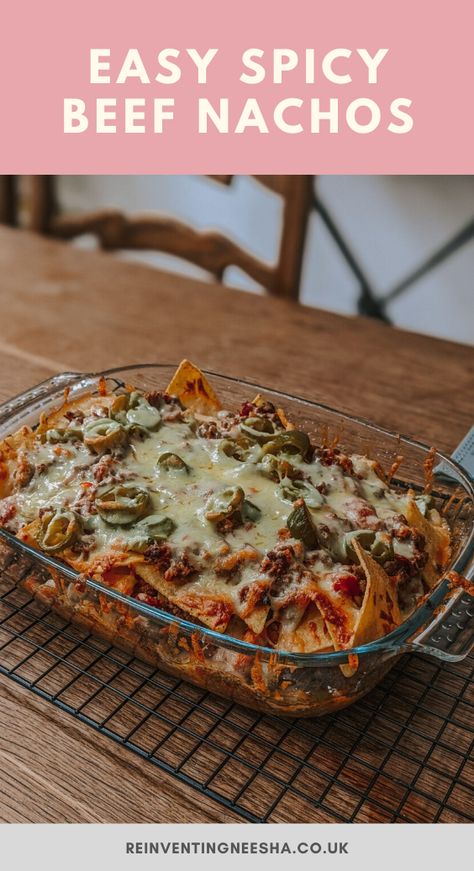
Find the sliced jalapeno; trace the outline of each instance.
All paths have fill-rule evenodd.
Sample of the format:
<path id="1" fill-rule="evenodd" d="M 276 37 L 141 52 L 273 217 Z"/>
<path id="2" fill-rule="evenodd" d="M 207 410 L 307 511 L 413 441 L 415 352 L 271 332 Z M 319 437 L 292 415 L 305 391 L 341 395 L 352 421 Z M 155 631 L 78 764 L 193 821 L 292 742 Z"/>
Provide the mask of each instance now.
<path id="1" fill-rule="evenodd" d="M 132 437 L 138 437 L 144 438 L 149 437 L 150 433 L 149 429 L 143 426 L 136 424 L 132 424 L 126 423 L 125 428 L 126 432 Z"/>
<path id="2" fill-rule="evenodd" d="M 120 424 L 126 431 L 127 425 L 127 421 L 126 412 L 124 411 L 119 411 L 112 414 L 113 420 Z"/>
<path id="3" fill-rule="evenodd" d="M 257 417 L 247 417 L 240 425 L 240 430 L 253 440 L 262 444 L 274 438 L 275 432 L 274 424 L 268 418 L 255 416 Z"/>
<path id="4" fill-rule="evenodd" d="M 330 529 L 326 524 L 321 523 L 316 525 L 318 537 L 321 547 L 327 550 L 333 559 L 338 562 L 349 562 L 343 536 L 335 531 Z"/>
<path id="5" fill-rule="evenodd" d="M 168 516 L 157 514 L 153 514 L 144 518 L 136 523 L 133 529 L 133 535 L 128 544 L 130 550 L 142 552 L 151 544 L 155 541 L 164 541 L 171 535 L 176 528 L 176 524 L 174 520 Z"/>
<path id="6" fill-rule="evenodd" d="M 309 452 L 310 442 L 308 435 L 306 433 L 296 430 L 288 430 L 278 434 L 262 446 L 262 454 L 277 454 L 282 452 L 292 454 L 298 454 L 305 458 Z"/>
<path id="7" fill-rule="evenodd" d="M 161 414 L 159 410 L 153 406 L 152 406 L 142 397 L 137 404 L 129 409 L 126 413 L 126 418 L 129 425 L 143 427 L 147 430 L 154 430 L 161 424 Z"/>
<path id="8" fill-rule="evenodd" d="M 249 500 L 245 498 L 242 503 L 241 510 L 241 514 L 243 522 L 248 521 L 255 523 L 260 519 L 262 514 L 261 509 Z"/>
<path id="9" fill-rule="evenodd" d="M 101 518 L 110 525 L 128 525 L 147 514 L 151 506 L 151 497 L 146 489 L 133 485 L 120 484 L 108 489 L 96 498 L 95 506 Z"/>
<path id="10" fill-rule="evenodd" d="M 279 470 L 279 460 L 274 456 L 269 454 L 264 456 L 258 464 L 258 468 L 265 477 L 278 481 L 280 479 Z"/>
<path id="11" fill-rule="evenodd" d="M 68 441 L 81 440 L 83 439 L 83 431 L 81 427 L 76 426 L 72 427 L 51 429 L 46 432 L 46 440 L 53 444 L 63 443 Z"/>
<path id="12" fill-rule="evenodd" d="M 287 526 L 293 537 L 302 541 L 308 548 L 313 549 L 319 546 L 317 530 L 312 520 L 310 512 L 304 500 L 305 499 L 301 499 L 296 502 L 294 507 L 287 519 Z"/>
<path id="13" fill-rule="evenodd" d="M 290 463 L 286 460 L 278 458 L 272 454 L 265 454 L 258 464 L 258 468 L 263 475 L 268 478 L 275 481 L 282 482 L 286 479 L 291 482 L 299 471 Z"/>
<path id="14" fill-rule="evenodd" d="M 284 499 L 293 502 L 300 498 L 304 498 L 306 505 L 310 508 L 317 508 L 324 504 L 325 500 L 321 493 L 308 481 L 296 479 L 288 483 L 282 482 L 280 490 Z"/>
<path id="15" fill-rule="evenodd" d="M 133 391 L 128 394 L 121 394 L 116 397 L 112 405 L 110 414 L 112 418 L 120 423 L 124 426 L 135 431 L 138 428 L 146 433 L 157 428 L 161 422 L 161 413 L 157 408 L 149 403 L 145 396 L 137 391 Z"/>
<path id="16" fill-rule="evenodd" d="M 95 452 L 100 452 L 111 448 L 116 447 L 124 442 L 126 438 L 126 432 L 123 426 L 117 421 L 110 418 L 98 418 L 89 422 L 86 426 L 84 432 L 84 442 L 89 448 Z"/>
<path id="17" fill-rule="evenodd" d="M 351 531 L 345 534 L 342 543 L 342 553 L 348 559 L 358 561 L 357 554 L 353 546 L 353 541 L 356 539 L 365 550 L 369 550 L 373 544 L 375 539 L 375 531 L 364 529 Z"/>
<path id="18" fill-rule="evenodd" d="M 158 465 L 163 468 L 169 471 L 181 471 L 188 474 L 190 472 L 190 468 L 186 462 L 177 454 L 170 452 L 166 452 L 161 454 L 158 460 Z"/>
<path id="19" fill-rule="evenodd" d="M 43 515 L 41 522 L 41 526 L 38 538 L 38 543 L 42 550 L 49 553 L 53 553 L 62 550 L 73 543 L 77 538 L 81 531 L 81 522 L 79 516 L 73 512 L 64 510 L 54 511 L 50 510 Z"/>
<path id="20" fill-rule="evenodd" d="M 234 441 L 230 439 L 223 439 L 219 441 L 219 451 L 225 454 L 227 457 L 235 459 L 241 462 L 244 462 L 246 458 L 245 450 L 244 446 L 241 445 Z"/>
<path id="21" fill-rule="evenodd" d="M 370 549 L 371 554 L 377 561 L 382 563 L 393 557 L 393 548 L 391 540 L 387 533 L 377 532 Z"/>
<path id="22" fill-rule="evenodd" d="M 231 516 L 236 510 L 240 509 L 243 502 L 245 494 L 242 488 L 238 486 L 229 487 L 214 495 L 207 501 L 205 516 L 210 522 L 217 522 L 225 519 Z"/>

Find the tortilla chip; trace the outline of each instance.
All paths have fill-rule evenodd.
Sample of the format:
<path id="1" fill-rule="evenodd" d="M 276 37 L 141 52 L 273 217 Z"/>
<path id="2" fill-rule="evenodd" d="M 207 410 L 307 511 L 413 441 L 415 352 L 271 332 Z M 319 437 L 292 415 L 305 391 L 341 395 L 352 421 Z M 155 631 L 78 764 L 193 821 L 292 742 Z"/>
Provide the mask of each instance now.
<path id="1" fill-rule="evenodd" d="M 244 617 L 241 617 L 249 628 L 257 635 L 260 635 L 264 628 L 266 623 L 269 607 L 264 605 L 256 606 L 253 611 Z"/>
<path id="2" fill-rule="evenodd" d="M 102 579 L 103 583 L 112 588 L 118 592 L 128 596 L 131 596 L 136 585 L 137 579 L 134 573 L 121 566 L 115 566 L 103 574 Z"/>
<path id="3" fill-rule="evenodd" d="M 185 358 L 180 364 L 166 390 L 167 394 L 178 397 L 184 407 L 203 414 L 215 414 L 222 406 L 203 373 L 193 364 Z"/>
<path id="4" fill-rule="evenodd" d="M 366 588 L 351 646 L 361 645 L 385 635 L 394 629 L 401 621 L 401 617 L 397 599 L 397 594 L 391 580 L 382 567 L 370 554 L 365 551 L 357 540 L 353 538 L 353 546 L 366 576 Z"/>
<path id="5" fill-rule="evenodd" d="M 67 425 L 70 421 L 66 414 L 74 411 L 78 409 L 86 415 L 91 412 L 93 408 L 100 407 L 108 409 L 113 399 L 91 393 L 86 393 L 72 400 L 65 400 L 62 405 L 57 408 L 52 410 L 49 414 L 42 416 L 37 432 L 41 433 L 51 428 Z"/>
<path id="6" fill-rule="evenodd" d="M 24 426 L 17 432 L 8 436 L 0 442 L 0 498 L 2 499 L 11 494 L 15 481 L 15 476 L 18 466 L 18 462 L 20 455 L 25 453 L 34 442 L 35 438 L 34 432 L 28 427 Z"/>
<path id="7" fill-rule="evenodd" d="M 236 588 L 234 595 L 228 595 L 227 597 L 236 613 L 256 635 L 259 635 L 264 629 L 270 608 L 269 604 L 262 604 L 271 583 L 267 578 L 257 578 L 248 588 L 244 597 L 241 596 Z M 253 550 L 248 548 L 248 556 L 253 556 Z M 241 553 L 245 553 L 244 549 Z M 255 554 L 259 557 L 255 550 Z"/>
<path id="8" fill-rule="evenodd" d="M 338 650 L 351 647 L 353 643 L 353 637 L 358 619 L 359 611 L 349 598 L 342 606 L 338 600 L 338 594 L 332 594 L 320 588 L 314 595 L 313 599 L 322 615 L 331 638 L 335 649 Z"/>
<path id="9" fill-rule="evenodd" d="M 326 623 L 321 614 L 317 605 L 311 603 L 306 610 L 302 619 L 294 632 L 293 650 L 304 653 L 312 653 L 333 648 L 332 640 Z"/>
<path id="10" fill-rule="evenodd" d="M 424 536 L 428 556 L 428 560 L 422 571 L 422 577 L 430 589 L 439 581 L 440 571 L 447 566 L 451 553 L 449 531 L 447 525 L 435 525 L 422 515 L 413 497 L 408 503 L 405 513 L 408 523 Z"/>
<path id="11" fill-rule="evenodd" d="M 135 571 L 169 601 L 199 620 L 207 626 L 218 631 L 224 631 L 233 615 L 238 616 L 257 636 L 263 631 L 269 611 L 269 606 L 257 603 L 253 606 L 250 599 L 242 603 L 236 603 L 230 594 L 221 591 L 211 595 L 192 590 L 192 584 L 179 586 L 167 581 L 155 567 L 141 563 L 135 566 Z"/>
<path id="12" fill-rule="evenodd" d="M 297 625 L 301 622 L 307 607 L 307 603 L 302 603 L 292 602 L 280 610 L 276 615 L 276 619 L 280 626 L 277 647 L 282 650 L 293 652 L 297 649 L 294 647 L 295 638 L 295 632 Z"/>
<path id="13" fill-rule="evenodd" d="M 358 541 L 354 540 L 353 545 L 365 574 L 366 578 L 366 588 L 363 600 L 350 643 L 344 647 L 354 647 L 362 645 L 381 637 L 394 629 L 401 621 L 401 617 L 396 592 L 389 577 L 381 566 L 361 546 Z M 350 655 L 348 663 L 340 666 L 341 671 L 346 678 L 352 677 L 356 672 L 359 664 L 357 655 Z"/>
<path id="14" fill-rule="evenodd" d="M 215 631 L 224 632 L 232 616 L 233 609 L 230 603 L 220 596 L 213 597 L 188 590 L 183 586 L 178 588 L 170 582 L 166 581 L 158 570 L 152 566 L 146 564 L 136 565 L 136 573 L 165 597 L 170 602 Z"/>
<path id="15" fill-rule="evenodd" d="M 11 482 L 9 470 L 8 466 L 0 456 L 0 499 L 7 497 L 11 492 Z"/>

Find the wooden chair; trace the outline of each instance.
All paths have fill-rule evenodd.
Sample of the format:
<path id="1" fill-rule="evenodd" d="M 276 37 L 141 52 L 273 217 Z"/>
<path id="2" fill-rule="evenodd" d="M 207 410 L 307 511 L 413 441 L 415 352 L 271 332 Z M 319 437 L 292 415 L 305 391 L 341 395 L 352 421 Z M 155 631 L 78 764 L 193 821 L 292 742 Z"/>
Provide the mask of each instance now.
<path id="1" fill-rule="evenodd" d="M 265 263 L 219 232 L 200 232 L 175 219 L 159 216 L 128 216 L 117 210 L 105 209 L 81 215 L 62 214 L 58 203 L 54 176 L 30 176 L 29 185 L 27 228 L 54 237 L 68 240 L 84 234 L 94 234 L 104 250 L 134 249 L 165 252 L 191 262 L 212 274 L 221 283 L 226 267 L 237 266 L 270 293 L 298 300 L 306 232 L 313 199 L 313 176 L 284 176 L 264 175 L 255 177 L 260 184 L 283 198 L 283 218 L 277 262 L 273 265 Z M 209 176 L 220 184 L 231 185 L 234 176 Z"/>
<path id="2" fill-rule="evenodd" d="M 0 223 L 6 224 L 12 226 L 17 225 L 17 206 L 16 183 L 16 177 L 5 175 L 0 177 Z"/>

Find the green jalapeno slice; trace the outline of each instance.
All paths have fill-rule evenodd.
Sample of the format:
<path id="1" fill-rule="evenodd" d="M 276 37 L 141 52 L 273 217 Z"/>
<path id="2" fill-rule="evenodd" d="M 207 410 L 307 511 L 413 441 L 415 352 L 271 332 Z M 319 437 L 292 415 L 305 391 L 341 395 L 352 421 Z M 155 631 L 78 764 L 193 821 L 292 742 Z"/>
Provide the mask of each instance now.
<path id="1" fill-rule="evenodd" d="M 294 538 L 301 540 L 308 548 L 312 549 L 317 548 L 319 544 L 317 530 L 312 520 L 310 512 L 306 504 L 304 499 L 299 499 L 295 504 L 293 510 L 287 518 L 287 527 Z"/>
<path id="2" fill-rule="evenodd" d="M 260 471 L 265 477 L 278 481 L 280 477 L 279 472 L 279 461 L 274 455 L 268 454 L 263 457 L 262 460 L 258 463 L 258 467 Z"/>
<path id="3" fill-rule="evenodd" d="M 166 452 L 161 454 L 158 460 L 158 465 L 164 469 L 171 471 L 180 471 L 189 474 L 190 468 L 186 462 L 178 455 L 172 452 Z"/>
<path id="4" fill-rule="evenodd" d="M 156 541 L 166 541 L 176 528 L 176 524 L 174 520 L 168 516 L 157 514 L 151 514 L 136 523 L 133 529 L 133 535 L 128 544 L 129 549 L 134 551 L 141 552 L 145 551 L 148 546 Z"/>
<path id="5" fill-rule="evenodd" d="M 161 414 L 159 410 L 147 402 L 143 397 L 138 402 L 126 412 L 126 418 L 129 425 L 143 427 L 147 430 L 155 430 L 161 424 Z"/>
<path id="6" fill-rule="evenodd" d="M 241 432 L 248 436 L 253 440 L 261 444 L 274 438 L 275 434 L 275 428 L 273 423 L 268 418 L 255 416 L 246 418 L 240 425 Z"/>
<path id="7" fill-rule="evenodd" d="M 249 500 L 245 498 L 241 506 L 241 515 L 244 522 L 248 521 L 254 523 L 258 522 L 261 517 L 262 513 L 261 509 Z"/>
<path id="8" fill-rule="evenodd" d="M 138 431 L 146 435 L 150 430 L 155 430 L 161 422 L 161 414 L 159 410 L 148 402 L 144 395 L 135 390 L 128 394 L 121 394 L 116 397 L 111 407 L 110 416 L 125 427 L 135 433 Z"/>
<path id="9" fill-rule="evenodd" d="M 110 418 L 98 418 L 89 422 L 86 426 L 84 432 L 84 442 L 89 448 L 95 452 L 100 452 L 111 448 L 116 447 L 124 442 L 126 438 L 126 432 L 123 426 L 117 421 Z"/>
<path id="10" fill-rule="evenodd" d="M 150 433 L 149 429 L 143 426 L 136 424 L 126 424 L 125 427 L 126 432 L 132 437 L 138 437 L 144 438 L 149 437 Z"/>
<path id="11" fill-rule="evenodd" d="M 218 446 L 220 452 L 225 454 L 227 457 L 235 459 L 243 463 L 246 460 L 245 447 L 230 439 L 220 439 Z"/>
<path id="12" fill-rule="evenodd" d="M 55 511 L 49 510 L 43 516 L 41 520 L 41 526 L 38 538 L 38 543 L 42 550 L 48 553 L 54 553 L 63 549 L 74 543 L 80 533 L 82 528 L 79 516 L 72 511 L 62 510 Z"/>
<path id="13" fill-rule="evenodd" d="M 64 443 L 68 441 L 81 440 L 83 439 L 83 431 L 81 427 L 73 426 L 74 427 L 60 428 L 55 428 L 51 429 L 46 432 L 46 439 L 49 443 L 54 444 Z"/>
<path id="14" fill-rule="evenodd" d="M 130 524 L 147 514 L 151 506 L 151 500 L 150 495 L 146 489 L 134 485 L 120 484 L 103 491 L 96 499 L 95 505 L 98 513 L 103 520 L 109 524 L 121 526 Z"/>
<path id="15" fill-rule="evenodd" d="M 285 459 L 278 458 L 272 454 L 265 454 L 259 462 L 257 467 L 264 476 L 278 482 L 282 483 L 286 478 L 289 482 L 293 480 L 298 473 L 297 469 Z M 293 498 L 298 498 L 298 495 Z"/>
<path id="16" fill-rule="evenodd" d="M 353 545 L 354 541 L 357 540 L 363 548 L 371 554 L 375 560 L 382 563 L 393 556 L 393 548 L 390 538 L 386 533 L 365 529 L 360 529 L 351 531 L 345 534 L 341 540 L 338 539 L 333 546 L 334 556 L 342 561 L 358 562 L 358 556 Z"/>
<path id="17" fill-rule="evenodd" d="M 387 533 L 377 532 L 370 549 L 372 556 L 379 562 L 383 563 L 392 558 L 393 556 L 393 548 L 391 540 Z"/>
<path id="18" fill-rule="evenodd" d="M 118 422 L 126 431 L 127 425 L 127 421 L 126 412 L 124 411 L 118 411 L 120 412 L 115 412 L 112 416 L 114 421 Z"/>
<path id="19" fill-rule="evenodd" d="M 309 452 L 310 446 L 310 440 L 306 433 L 296 430 L 287 430 L 280 433 L 263 445 L 262 450 L 262 454 L 277 454 L 282 452 L 292 454 L 298 454 L 305 458 Z"/>
<path id="20" fill-rule="evenodd" d="M 288 501 L 293 502 L 300 498 L 304 498 L 306 505 L 310 508 L 319 508 L 325 501 L 324 497 L 310 482 L 297 479 L 289 482 L 282 482 L 280 487 L 283 498 Z"/>
<path id="21" fill-rule="evenodd" d="M 205 518 L 212 522 L 218 522 L 229 517 L 236 511 L 240 509 L 244 500 L 245 495 L 243 489 L 238 486 L 234 486 L 225 489 L 218 493 L 211 496 L 206 505 Z"/>
<path id="22" fill-rule="evenodd" d="M 356 562 L 358 561 L 358 557 L 353 545 L 354 540 L 357 540 L 364 549 L 369 551 L 375 540 L 375 534 L 374 530 L 362 529 L 351 531 L 345 534 L 342 541 L 342 554 L 345 558 Z"/>

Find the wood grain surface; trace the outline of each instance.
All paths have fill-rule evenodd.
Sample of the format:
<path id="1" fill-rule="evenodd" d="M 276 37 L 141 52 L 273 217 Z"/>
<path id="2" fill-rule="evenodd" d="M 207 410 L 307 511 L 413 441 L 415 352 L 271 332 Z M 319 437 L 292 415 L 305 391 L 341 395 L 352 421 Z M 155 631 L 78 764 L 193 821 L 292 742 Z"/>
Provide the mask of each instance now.
<path id="1" fill-rule="evenodd" d="M 327 403 L 451 451 L 473 422 L 474 354 L 471 348 L 393 329 L 372 321 L 308 309 L 288 301 L 267 298 L 202 283 L 118 260 L 111 255 L 85 252 L 17 230 L 2 228 L 0 232 L 0 397 L 2 401 L 54 373 L 66 370 L 88 371 L 140 362 L 175 362 L 186 355 L 202 367 L 255 381 Z M 0 822 L 192 822 L 239 821 L 238 817 L 58 710 L 2 676 L 0 683 Z M 295 821 L 308 821 L 307 811 L 294 808 Z"/>

